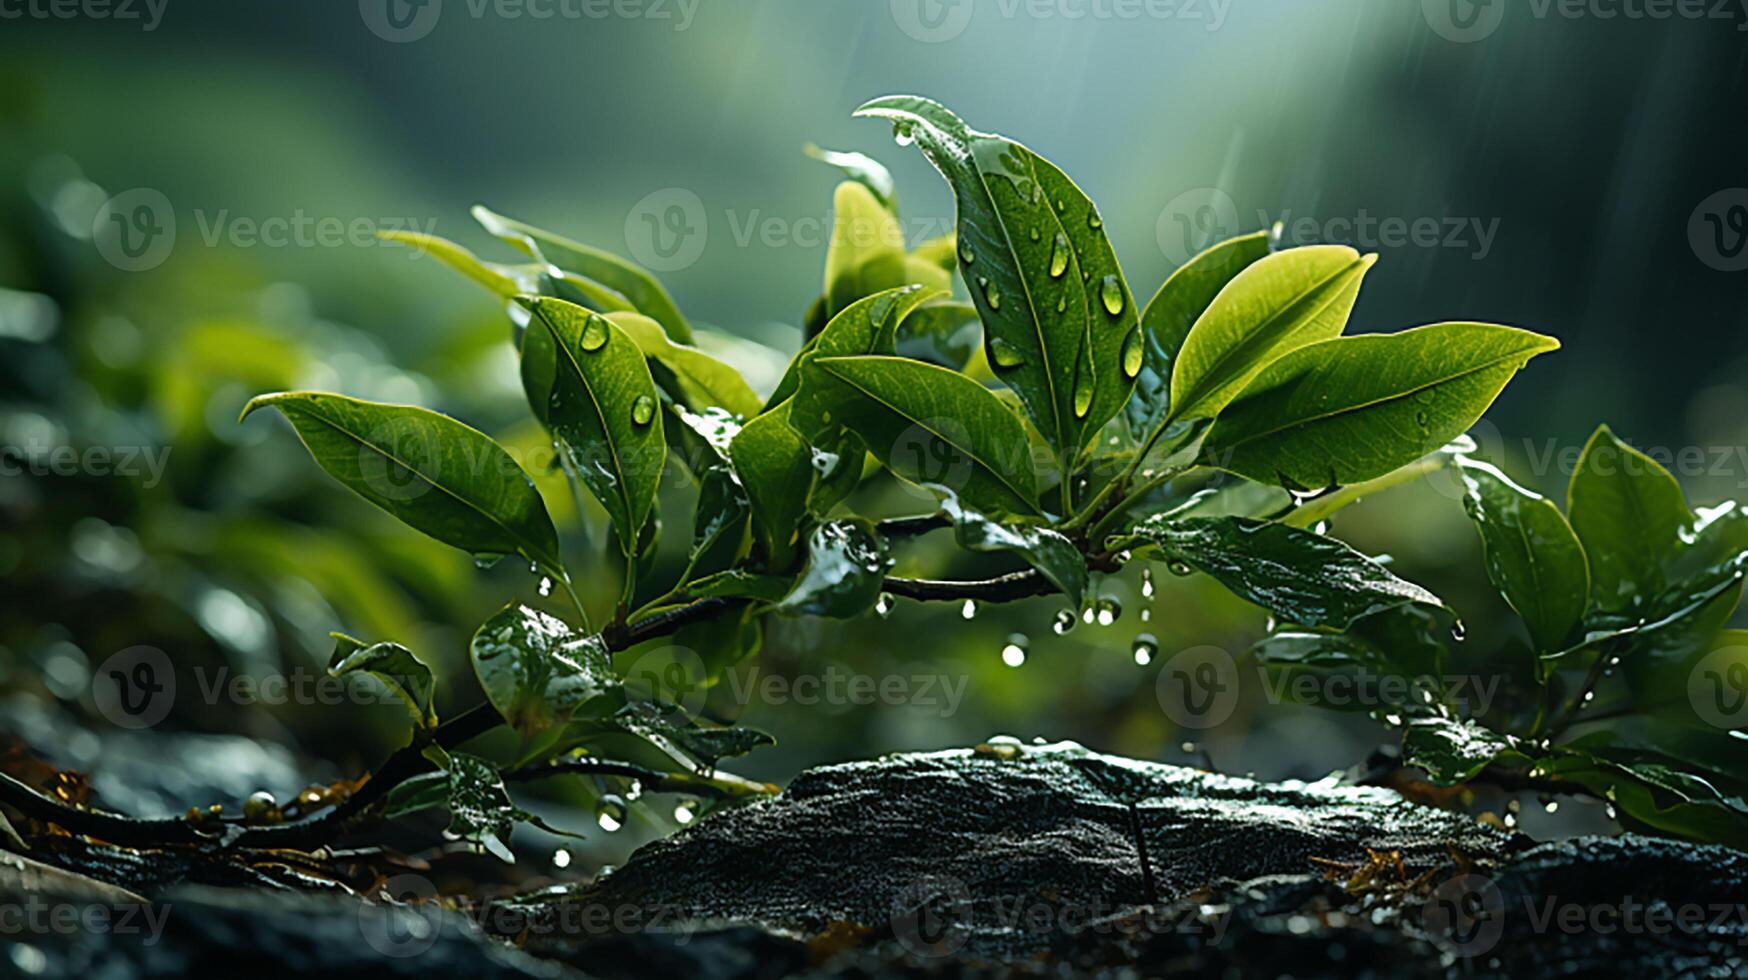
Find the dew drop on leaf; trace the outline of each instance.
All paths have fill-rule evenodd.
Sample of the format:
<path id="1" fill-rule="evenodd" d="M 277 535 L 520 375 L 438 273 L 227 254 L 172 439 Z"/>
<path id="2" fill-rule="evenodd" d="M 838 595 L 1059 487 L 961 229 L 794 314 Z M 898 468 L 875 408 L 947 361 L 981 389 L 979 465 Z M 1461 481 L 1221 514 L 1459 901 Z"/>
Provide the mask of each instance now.
<path id="1" fill-rule="evenodd" d="M 915 141 L 912 124 L 905 121 L 896 121 L 893 130 L 895 143 L 901 147 L 907 147 L 913 145 Z"/>
<path id="2" fill-rule="evenodd" d="M 1102 219 L 1096 210 L 1089 212 L 1087 220 L 1089 228 L 1096 229 L 1102 228 Z"/>
<path id="3" fill-rule="evenodd" d="M 655 406 L 654 400 L 649 395 L 640 395 L 634 402 L 632 408 L 632 421 L 639 426 L 649 425 L 653 417 Z"/>
<path id="4" fill-rule="evenodd" d="M 1104 306 L 1109 314 L 1113 316 L 1122 315 L 1126 303 L 1121 283 L 1114 274 L 1105 276 L 1101 288 L 1101 298 Z"/>
<path id="5" fill-rule="evenodd" d="M 1077 418 L 1083 418 L 1087 416 L 1091 409 L 1093 398 L 1093 388 L 1088 379 L 1084 376 L 1078 380 L 1073 393 L 1074 404 L 1073 405 L 1074 413 Z"/>
<path id="6" fill-rule="evenodd" d="M 1133 379 L 1138 376 L 1144 363 L 1145 351 L 1145 343 L 1141 332 L 1138 328 L 1126 338 L 1122 354 L 1122 368 L 1125 378 Z"/>
<path id="7" fill-rule="evenodd" d="M 598 801 L 595 811 L 597 822 L 603 831 L 610 833 L 618 831 L 624 825 L 627 815 L 626 803 L 617 795 L 609 794 L 604 796 Z"/>
<path id="8" fill-rule="evenodd" d="M 1095 621 L 1096 613 L 1096 609 L 1093 604 L 1089 604 L 1081 611 L 1081 618 L 1084 623 L 1090 625 Z"/>
<path id="9" fill-rule="evenodd" d="M 962 240 L 959 244 L 959 255 L 963 263 L 969 266 L 975 263 L 975 254 L 969 242 Z"/>
<path id="10" fill-rule="evenodd" d="M 1180 577 L 1189 575 L 1193 573 L 1192 567 L 1187 563 L 1180 560 L 1172 560 L 1167 563 L 1167 568 L 1172 574 Z"/>
<path id="11" fill-rule="evenodd" d="M 1131 649 L 1132 655 L 1137 665 L 1145 666 L 1149 664 L 1157 652 L 1158 645 L 1156 637 L 1150 633 L 1141 633 L 1135 637 Z"/>
<path id="12" fill-rule="evenodd" d="M 1016 346 L 1000 337 L 991 339 L 989 344 L 992 358 L 996 366 L 1002 368 L 1014 368 L 1020 366 L 1024 361 L 1023 354 Z"/>
<path id="13" fill-rule="evenodd" d="M 1001 305 L 1001 294 L 998 287 L 992 283 L 986 283 L 984 286 L 984 296 L 991 310 L 999 310 Z"/>
<path id="14" fill-rule="evenodd" d="M 1060 278 L 1064 273 L 1068 265 L 1070 254 L 1069 243 L 1065 235 L 1058 233 L 1055 238 L 1049 268 L 1049 275 L 1053 278 Z"/>
<path id="15" fill-rule="evenodd" d="M 1041 233 L 1037 227 L 1033 227 L 1029 233 L 1030 241 L 1037 242 L 1041 240 Z"/>
<path id="16" fill-rule="evenodd" d="M 643 793 L 643 786 L 641 781 L 637 779 L 632 779 L 628 784 L 624 796 L 627 801 L 634 801 L 640 798 Z"/>
<path id="17" fill-rule="evenodd" d="M 599 350 L 606 345 L 609 338 L 609 334 L 606 321 L 600 317 L 591 315 L 584 326 L 580 341 L 583 350 L 590 352 Z"/>
<path id="18" fill-rule="evenodd" d="M 1017 668 L 1025 663 L 1029 647 L 1029 639 L 1025 634 L 1015 633 L 1009 635 L 1001 651 L 1001 658 L 1003 663 L 1010 668 Z"/>

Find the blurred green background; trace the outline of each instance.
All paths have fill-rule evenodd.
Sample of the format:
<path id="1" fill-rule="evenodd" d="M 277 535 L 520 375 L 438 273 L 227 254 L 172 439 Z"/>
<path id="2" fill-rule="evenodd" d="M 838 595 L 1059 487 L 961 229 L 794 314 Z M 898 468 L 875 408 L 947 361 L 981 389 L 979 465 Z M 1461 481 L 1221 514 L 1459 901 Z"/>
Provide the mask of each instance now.
<path id="1" fill-rule="evenodd" d="M 1150 296 L 1195 240 L 1285 220 L 1290 241 L 1340 240 L 1383 255 L 1359 300 L 1355 331 L 1465 318 L 1516 324 L 1559 336 L 1567 349 L 1529 367 L 1475 433 L 1486 452 L 1526 484 L 1559 494 L 1561 465 L 1601 420 L 1642 448 L 1702 448 L 1705 462 L 1679 472 L 1693 499 L 1707 503 L 1748 493 L 1748 276 L 1700 218 L 1744 208 L 1748 53 L 1743 19 L 1536 16 L 1533 4 L 1481 6 L 1483 37 L 1452 28 L 1468 0 L 1228 0 L 1150 4 L 1087 0 L 665 0 L 400 7 L 413 26 L 394 29 L 381 3 L 168 0 L 157 17 L 140 0 L 137 20 L 25 15 L 0 19 L 0 438 L 14 465 L 0 479 L 0 676 L 8 695 L 59 705 L 98 728 L 88 678 L 115 651 L 142 644 L 169 651 L 179 668 L 319 672 L 334 629 L 407 643 L 441 670 L 448 713 L 479 700 L 464 652 L 472 627 L 512 596 L 539 603 L 535 580 L 513 568 L 484 571 L 357 501 L 318 471 L 279 420 L 235 424 L 241 404 L 258 391 L 307 386 L 440 408 L 524 449 L 535 450 L 499 305 L 433 260 L 368 240 L 371 229 L 411 225 L 508 258 L 467 216 L 475 202 L 648 263 L 669 259 L 644 222 L 655 202 L 686 201 L 693 234 L 663 279 L 689 317 L 749 341 L 730 355 L 767 389 L 801 340 L 798 323 L 820 286 L 835 172 L 803 156 L 805 142 L 872 153 L 892 168 L 913 241 L 949 230 L 952 198 L 921 156 L 849 110 L 882 93 L 923 93 L 1050 156 L 1098 200 L 1134 292 Z M 1203 582 L 1163 575 L 1150 599 L 1133 571 L 1098 586 L 1123 606 L 1114 623 L 1053 634 L 1051 599 L 979 611 L 902 603 L 889 619 L 780 622 L 758 657 L 712 694 L 711 713 L 772 731 L 780 742 L 732 767 L 774 781 L 821 762 L 1012 735 L 1079 739 L 1096 748 L 1274 777 L 1315 776 L 1356 762 L 1388 736 L 1362 719 L 1265 704 L 1250 690 L 1235 719 L 1209 733 L 1177 729 L 1154 694 L 1160 660 L 1206 643 L 1239 653 L 1261 634 L 1264 616 Z M 1482 576 L 1476 539 L 1452 486 L 1425 480 L 1343 514 L 1337 532 L 1452 600 L 1469 621 L 1468 649 L 1497 647 L 1514 627 Z M 182 696 L 164 727 L 272 738 L 356 773 L 401 739 L 393 709 L 242 705 Z M 143 272 L 117 267 L 93 245 L 93 222 L 106 199 L 138 188 L 160 193 L 175 223 L 174 243 Z M 908 703 L 797 705 L 748 694 L 763 677 L 823 677 L 834 671 L 905 679 Z M 58 447 L 146 450 L 162 474 L 88 465 L 63 475 L 15 465 Z M 900 574 L 984 572 L 932 538 L 902 551 Z M 684 538 L 691 491 L 676 485 L 666 506 L 670 537 Z M 1007 668 L 998 654 L 1015 631 L 1032 638 L 1024 666 Z M 1130 650 L 1139 632 L 1156 635 L 1160 654 L 1139 666 Z M 1403 242 L 1388 229 L 1433 218 L 1431 237 Z M 312 222 L 277 245 L 249 231 Z M 565 495 L 548 492 L 549 505 L 574 523 Z M 363 231 L 324 238 L 316 221 Z"/>

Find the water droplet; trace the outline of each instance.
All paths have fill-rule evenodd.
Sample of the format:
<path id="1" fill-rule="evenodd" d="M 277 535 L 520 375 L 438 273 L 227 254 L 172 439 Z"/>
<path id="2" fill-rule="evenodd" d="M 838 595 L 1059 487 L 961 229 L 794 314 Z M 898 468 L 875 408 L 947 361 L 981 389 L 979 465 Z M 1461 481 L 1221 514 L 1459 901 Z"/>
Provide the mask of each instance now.
<path id="1" fill-rule="evenodd" d="M 1192 567 L 1187 563 L 1180 560 L 1172 560 L 1167 563 L 1168 571 L 1177 576 L 1187 576 L 1193 573 Z"/>
<path id="2" fill-rule="evenodd" d="M 963 263 L 967 265 L 972 265 L 975 261 L 975 254 L 969 242 L 965 241 L 959 241 L 959 255 Z"/>
<path id="3" fill-rule="evenodd" d="M 1096 210 L 1089 212 L 1087 220 L 1089 228 L 1096 229 L 1102 228 L 1102 219 L 1099 215 Z"/>
<path id="4" fill-rule="evenodd" d="M 991 357 L 996 366 L 1000 368 L 1009 369 L 1017 367 L 1024 363 L 1023 353 L 1014 345 L 1003 338 L 997 337 L 990 340 L 989 346 Z"/>
<path id="5" fill-rule="evenodd" d="M 893 131 L 895 143 L 901 147 L 907 147 L 916 143 L 912 124 L 907 121 L 894 121 Z"/>
<path id="6" fill-rule="evenodd" d="M 538 587 L 538 592 L 540 596 L 545 597 L 550 596 L 553 590 L 554 584 L 551 578 L 547 577 L 543 577 L 540 581 Z"/>
<path id="7" fill-rule="evenodd" d="M 683 826 L 689 824 L 695 820 L 698 814 L 699 801 L 691 799 L 681 799 L 676 804 L 673 811 L 674 822 Z"/>
<path id="8" fill-rule="evenodd" d="M 1185 754 L 1195 754 L 1199 749 L 1198 743 L 1192 741 L 1185 741 L 1180 744 L 1180 750 Z"/>
<path id="9" fill-rule="evenodd" d="M 1122 355 L 1122 369 L 1125 377 L 1131 379 L 1136 378 L 1144 364 L 1145 354 L 1145 341 L 1139 328 L 1129 334 L 1125 340 Z"/>
<path id="10" fill-rule="evenodd" d="M 995 311 L 1000 309 L 1001 301 L 1001 294 L 998 287 L 992 283 L 985 283 L 984 288 L 984 296 L 991 310 Z"/>
<path id="11" fill-rule="evenodd" d="M 1067 305 L 1066 290 L 1063 290 L 1058 299 L 1056 306 L 1056 312 L 1060 314 L 1066 311 Z"/>
<path id="12" fill-rule="evenodd" d="M 571 864 L 572 858 L 571 852 L 565 848 L 560 848 L 554 852 L 552 859 L 552 863 L 554 867 L 562 869 L 567 867 Z"/>
<path id="13" fill-rule="evenodd" d="M 1058 635 L 1063 635 L 1069 632 L 1074 628 L 1075 620 L 1075 615 L 1073 611 L 1068 609 L 1062 609 L 1055 614 L 1052 624 L 1053 632 Z"/>
<path id="14" fill-rule="evenodd" d="M 1053 278 L 1060 278 L 1066 271 L 1071 253 L 1069 243 L 1065 235 L 1058 233 L 1055 238 L 1049 268 L 1049 275 Z"/>
<path id="15" fill-rule="evenodd" d="M 1429 427 L 1430 423 L 1428 414 L 1424 411 L 1417 411 L 1415 417 L 1417 425 L 1424 429 Z"/>
<path id="16" fill-rule="evenodd" d="M 1605 805 L 1605 812 L 1609 819 L 1616 819 L 1618 814 L 1615 806 L 1612 802 Z"/>
<path id="17" fill-rule="evenodd" d="M 1037 227 L 1033 227 L 1029 233 L 1030 241 L 1037 242 L 1041 240 L 1041 232 Z"/>
<path id="18" fill-rule="evenodd" d="M 1141 578 L 1141 594 L 1143 598 L 1151 598 L 1155 595 L 1156 589 L 1151 566 L 1142 569 Z"/>
<path id="19" fill-rule="evenodd" d="M 476 567 L 481 570 L 488 570 L 496 566 L 502 559 L 503 555 L 487 555 L 481 554 L 474 556 L 474 563 Z"/>
<path id="20" fill-rule="evenodd" d="M 1010 668 L 1017 668 L 1025 663 L 1029 647 L 1029 639 L 1025 634 L 1015 633 L 1009 635 L 1001 651 L 1001 658 L 1003 663 Z"/>
<path id="21" fill-rule="evenodd" d="M 1109 626 L 1121 618 L 1123 610 L 1120 601 L 1113 596 L 1105 596 L 1100 598 L 1097 605 L 1097 621 L 1100 626 Z"/>
<path id="22" fill-rule="evenodd" d="M 1073 394 L 1074 402 L 1073 407 L 1076 418 L 1085 418 L 1090 412 L 1093 400 L 1094 392 L 1093 387 L 1088 377 L 1083 376 L 1077 383 Z"/>
<path id="23" fill-rule="evenodd" d="M 966 620 L 971 620 L 975 618 L 977 614 L 977 608 L 975 600 L 971 599 L 966 599 L 962 607 L 961 612 L 962 618 Z"/>
<path id="24" fill-rule="evenodd" d="M 1451 635 L 1453 640 L 1460 643 L 1466 640 L 1467 632 L 1466 624 L 1459 619 L 1454 621 L 1451 630 Z"/>
<path id="25" fill-rule="evenodd" d="M 1089 604 L 1082 610 L 1081 617 L 1082 621 L 1089 625 L 1095 621 L 1096 613 L 1096 608 L 1094 604 Z"/>
<path id="26" fill-rule="evenodd" d="M 1110 315 L 1115 316 L 1121 315 L 1125 308 L 1126 302 L 1121 282 L 1114 274 L 1105 276 L 1101 288 L 1101 298 L 1104 306 Z"/>
<path id="27" fill-rule="evenodd" d="M 1548 799 L 1543 802 L 1544 811 L 1550 814 L 1556 813 L 1559 808 L 1559 801 L 1552 799 Z"/>
<path id="28" fill-rule="evenodd" d="M 1140 618 L 1142 622 L 1147 622 L 1151 621 L 1152 609 L 1143 607 L 1140 611 Z"/>
<path id="29" fill-rule="evenodd" d="M 625 823 L 628 811 L 625 802 L 617 795 L 609 794 L 601 797 L 596 806 L 595 812 L 597 821 L 601 829 L 609 833 L 618 831 Z"/>
<path id="30" fill-rule="evenodd" d="M 878 597 L 875 604 L 875 610 L 881 618 L 885 618 L 889 616 L 894 606 L 894 599 L 890 594 L 882 592 Z"/>
<path id="31" fill-rule="evenodd" d="M 628 784 L 624 796 L 627 801 L 634 801 L 640 798 L 643 793 L 643 786 L 640 780 L 636 779 L 631 779 Z"/>
<path id="32" fill-rule="evenodd" d="M 646 395 L 640 395 L 634 402 L 632 408 L 632 420 L 635 425 L 640 426 L 648 425 L 653 419 L 655 408 L 655 403 L 653 397 Z"/>
<path id="33" fill-rule="evenodd" d="M 591 314 L 585 324 L 579 341 L 584 351 L 591 352 L 599 350 L 605 346 L 609 338 L 607 321 L 596 315 Z"/>
<path id="34" fill-rule="evenodd" d="M 1135 637 L 1131 648 L 1133 657 L 1137 665 L 1145 666 L 1150 663 L 1157 652 L 1158 644 L 1157 639 L 1150 633 L 1141 633 Z"/>

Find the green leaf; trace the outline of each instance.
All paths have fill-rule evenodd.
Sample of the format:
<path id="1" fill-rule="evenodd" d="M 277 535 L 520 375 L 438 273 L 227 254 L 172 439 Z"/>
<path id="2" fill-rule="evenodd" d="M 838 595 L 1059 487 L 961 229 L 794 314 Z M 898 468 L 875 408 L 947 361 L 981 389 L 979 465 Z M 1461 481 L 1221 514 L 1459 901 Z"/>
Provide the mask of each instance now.
<path id="1" fill-rule="evenodd" d="M 641 349 L 610 319 L 573 304 L 549 297 L 519 297 L 533 317 L 523 339 L 522 372 L 524 387 L 536 417 L 561 441 L 575 471 L 612 517 L 624 553 L 631 554 L 650 514 L 667 454 L 658 393 Z"/>
<path id="2" fill-rule="evenodd" d="M 386 794 L 384 805 L 384 817 L 391 820 L 415 813 L 446 805 L 449 797 L 450 776 L 447 771 L 438 770 L 419 774 L 399 783 Z"/>
<path id="3" fill-rule="evenodd" d="M 1309 490 L 1373 479 L 1413 462 L 1451 442 L 1475 422 L 1517 371 L 1534 356 L 1559 348 L 1559 341 L 1515 328 L 1473 323 L 1449 323 L 1416 328 L 1395 334 L 1359 336 L 1322 341 L 1289 353 L 1261 371 L 1223 411 L 1204 442 L 1205 461 L 1262 482 L 1277 482 L 1291 489 Z"/>
<path id="4" fill-rule="evenodd" d="M 708 468 L 699 481 L 699 492 L 695 510 L 693 541 L 687 567 L 688 575 L 711 573 L 729 567 L 743 556 L 751 510 L 750 500 L 730 466 L 721 465 Z"/>
<path id="5" fill-rule="evenodd" d="M 1085 558 L 1069 538 L 1054 530 L 1023 524 L 998 522 L 963 506 L 953 494 L 942 500 L 942 507 L 954 527 L 958 545 L 969 550 L 983 552 L 1010 552 L 1018 555 L 1041 573 L 1078 608 L 1083 604 L 1088 575 Z"/>
<path id="6" fill-rule="evenodd" d="M 319 392 L 289 392 L 257 396 L 244 407 L 241 419 L 266 406 L 283 412 L 320 466 L 353 491 L 410 526 L 442 542 L 486 559 L 516 553 L 562 577 L 557 534 L 543 501 L 528 477 L 504 449 L 484 434 L 449 417 L 420 407 L 375 403 Z"/>
<path id="7" fill-rule="evenodd" d="M 386 642 L 367 645 L 352 637 L 337 632 L 330 634 L 337 644 L 326 670 L 330 676 L 339 677 L 356 672 L 366 673 L 381 683 L 406 706 L 416 729 L 427 730 L 437 727 L 437 717 L 434 703 L 435 681 L 429 668 L 415 657 L 409 649 L 397 643 Z"/>
<path id="8" fill-rule="evenodd" d="M 809 383 L 808 367 L 816 358 L 860 355 L 893 354 L 901 322 L 922 303 L 941 294 L 916 286 L 900 286 L 856 301 L 832 318 L 823 330 L 795 359 L 791 367 L 798 379 L 789 421 L 815 446 L 823 448 L 836 443 L 848 432 L 842 419 L 833 419 L 835 384 Z"/>
<path id="9" fill-rule="evenodd" d="M 1606 426 L 1600 426 L 1588 442 L 1568 485 L 1568 515 L 1589 559 L 1592 599 L 1604 611 L 1627 611 L 1648 601 L 1666 587 L 1664 564 L 1679 549 L 1682 529 L 1693 519 L 1675 477 L 1652 459 L 1618 440 Z"/>
<path id="10" fill-rule="evenodd" d="M 808 382 L 832 408 L 832 415 L 866 439 L 870 451 L 899 477 L 919 484 L 946 486 L 977 511 L 1000 515 L 1037 515 L 1035 475 L 1023 422 L 986 388 L 957 372 L 892 356 L 818 357 L 809 364 Z"/>
<path id="11" fill-rule="evenodd" d="M 482 261 L 466 248 L 448 239 L 416 232 L 399 230 L 378 230 L 377 238 L 408 246 L 423 254 L 432 256 L 503 298 L 508 299 L 518 294 L 537 291 L 540 270 L 538 266 L 511 267 Z"/>
<path id="12" fill-rule="evenodd" d="M 825 276 L 826 314 L 832 315 L 864 297 L 905 284 L 907 278 L 903 235 L 895 216 L 864 185 L 846 180 L 838 186 L 834 195 L 834 223 L 827 253 Z"/>
<path id="13" fill-rule="evenodd" d="M 561 620 L 524 605 L 511 604 L 486 621 L 474 635 L 469 650 L 476 675 L 488 699 L 508 723 L 527 738 L 568 720 L 585 702 L 618 687 L 604 642 L 599 637 L 579 634 Z"/>
<path id="14" fill-rule="evenodd" d="M 974 305 L 950 301 L 927 302 L 914 310 L 900 325 L 896 342 L 896 353 L 907 358 L 928 362 L 956 371 L 963 371 L 975 355 L 981 341 L 982 325 Z"/>
<path id="15" fill-rule="evenodd" d="M 1131 433 L 1139 443 L 1167 420 L 1171 403 L 1170 388 L 1174 365 L 1192 327 L 1235 276 L 1270 253 L 1270 233 L 1258 232 L 1216 244 L 1175 271 L 1146 306 L 1140 320 L 1145 345 L 1143 364 L 1137 377 L 1135 391 L 1125 409 Z"/>
<path id="16" fill-rule="evenodd" d="M 1650 761 L 1620 762 L 1579 751 L 1567 751 L 1538 765 L 1533 774 L 1572 781 L 1608 798 L 1627 817 L 1659 832 L 1748 850 L 1748 804 L 1739 796 L 1728 796 L 1704 776 Z"/>
<path id="17" fill-rule="evenodd" d="M 507 846 L 516 823 L 527 816 L 512 803 L 499 772 L 489 762 L 479 757 L 460 753 L 451 753 L 446 773 L 446 804 L 452 817 L 446 832 L 456 837 L 478 844 L 507 863 L 514 863 L 514 857 Z"/>
<path id="18" fill-rule="evenodd" d="M 796 582 L 795 575 L 765 574 L 742 569 L 730 569 L 702 577 L 688 584 L 685 589 L 688 595 L 698 598 L 744 598 L 766 603 L 778 603 L 791 594 Z"/>
<path id="19" fill-rule="evenodd" d="M 843 619 L 852 618 L 873 607 L 880 594 L 885 574 L 892 564 L 886 543 L 866 520 L 836 520 L 823 523 L 812 530 L 808 542 L 808 561 L 800 577 L 777 607 L 780 612 L 792 615 L 809 615 Z"/>
<path id="20" fill-rule="evenodd" d="M 912 138 L 953 189 L 958 209 L 957 241 L 963 274 L 986 328 L 986 350 L 998 377 L 1015 390 L 1047 440 L 1063 458 L 1077 454 L 1128 401 L 1142 358 L 1137 306 L 1125 282 L 1095 206 L 1063 172 L 1018 142 L 969 129 L 958 117 L 936 102 L 912 96 L 891 96 L 864 104 L 855 115 L 891 120 L 897 133 Z"/>
<path id="21" fill-rule="evenodd" d="M 1456 464 L 1466 490 L 1465 506 L 1481 535 L 1489 579 L 1524 621 L 1539 653 L 1560 650 L 1584 615 L 1588 603 L 1589 578 L 1584 549 L 1565 518 L 1551 501 L 1519 486 L 1489 464 L 1462 458 Z"/>
<path id="22" fill-rule="evenodd" d="M 886 167 L 873 158 L 858 152 L 832 151 L 808 142 L 804 147 L 804 152 L 811 158 L 840 170 L 851 180 L 866 188 L 884 209 L 896 216 L 898 212 L 898 206 L 895 182 Z"/>
<path id="23" fill-rule="evenodd" d="M 729 451 L 752 505 L 756 531 L 764 543 L 773 567 L 786 569 L 791 564 L 808 509 L 808 500 L 817 474 L 811 462 L 811 448 L 789 421 L 790 402 L 785 403 L 747 422 L 733 438 Z"/>
<path id="24" fill-rule="evenodd" d="M 718 406 L 736 415 L 747 416 L 757 414 L 763 402 L 734 368 L 694 347 L 674 342 L 656 321 L 639 313 L 607 313 L 605 317 L 625 332 L 645 355 L 663 365 L 673 373 L 690 407 L 699 411 Z"/>
<path id="25" fill-rule="evenodd" d="M 1386 567 L 1336 539 L 1280 524 L 1235 517 L 1197 518 L 1170 520 L 1154 517 L 1137 526 L 1135 533 L 1162 551 L 1169 563 L 1204 571 L 1239 596 L 1265 608 L 1287 622 L 1343 630 L 1363 616 L 1410 603 L 1449 609 L 1438 597 L 1419 586 L 1395 576 Z"/>
<path id="26" fill-rule="evenodd" d="M 648 270 L 619 257 L 495 213 L 477 205 L 472 212 L 474 217 L 488 232 L 537 259 L 586 281 L 598 283 L 624 298 L 632 308 L 656 320 L 676 342 L 692 343 L 691 329 L 667 292 Z"/>
<path id="27" fill-rule="evenodd" d="M 707 770 L 722 758 L 744 755 L 760 747 L 775 744 L 775 740 L 765 732 L 744 728 L 705 728 L 692 720 L 677 706 L 654 700 L 643 700 L 628 703 L 611 718 L 611 724 L 621 730 L 640 736 L 676 759 L 693 759 Z"/>
<path id="28" fill-rule="evenodd" d="M 1449 786 L 1472 779 L 1490 764 L 1523 758 L 1509 737 L 1495 732 L 1471 720 L 1440 716 L 1414 719 L 1403 736 L 1402 752 L 1404 763 L 1423 769 L 1434 784 Z"/>
<path id="29" fill-rule="evenodd" d="M 1222 288 L 1189 330 L 1171 370 L 1170 418 L 1218 417 L 1250 380 L 1277 358 L 1305 345 L 1339 336 L 1345 327 L 1362 280 L 1376 259 L 1344 246 L 1311 246 L 1286 250 L 1261 258 L 1239 272 Z"/>

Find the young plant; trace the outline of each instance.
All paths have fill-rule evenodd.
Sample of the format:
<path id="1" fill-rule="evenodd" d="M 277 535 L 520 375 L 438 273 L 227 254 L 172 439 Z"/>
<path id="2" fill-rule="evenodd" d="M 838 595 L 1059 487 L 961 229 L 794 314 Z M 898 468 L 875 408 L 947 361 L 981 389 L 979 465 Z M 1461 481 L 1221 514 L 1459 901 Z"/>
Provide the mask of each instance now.
<path id="1" fill-rule="evenodd" d="M 1279 618 L 1331 638 L 1383 616 L 1446 608 L 1440 598 L 1295 518 L 1348 492 L 1407 479 L 1474 423 L 1517 371 L 1558 342 L 1519 328 L 1446 322 L 1386 335 L 1342 336 L 1361 282 L 1376 259 L 1336 245 L 1283 249 L 1265 232 L 1219 244 L 1177 271 L 1144 306 L 1131 294 L 1094 203 L 1059 169 L 1018 142 L 972 130 L 941 105 L 908 95 L 870 101 L 856 115 L 889 121 L 902 145 L 916 144 L 947 180 L 957 200 L 957 234 L 907 251 L 898 233 L 897 198 L 887 171 L 864 155 L 813 152 L 845 171 L 824 284 L 807 317 L 807 339 L 772 392 L 755 392 L 648 272 L 612 255 L 478 208 L 479 223 L 525 256 L 518 264 L 487 263 L 453 242 L 404 232 L 389 236 L 436 255 L 506 301 L 528 406 L 553 439 L 568 480 L 605 510 L 624 575 L 612 593 L 585 587 L 605 571 L 568 560 L 540 492 L 501 446 L 463 423 L 428 410 L 305 391 L 261 395 L 244 412 L 281 411 L 327 473 L 411 527 L 486 561 L 512 557 L 552 582 L 569 608 L 510 605 L 479 628 L 469 651 L 489 704 L 439 724 L 428 670 L 402 646 L 340 637 L 332 671 L 371 671 L 405 697 L 414 738 L 335 811 L 341 821 L 380 801 L 389 815 L 446 804 L 454 832 L 496 850 L 523 813 L 508 799 L 503 779 L 589 763 L 607 737 L 641 737 L 672 762 L 662 785 L 734 795 L 760 788 L 714 770 L 716 760 L 755 748 L 763 735 L 702 725 L 669 702 L 633 695 L 611 657 L 682 629 L 697 631 L 713 673 L 757 649 L 760 624 L 771 616 L 856 617 L 891 599 L 993 602 L 1058 592 L 1080 605 L 1090 571 L 1113 571 L 1138 555 L 1206 573 Z M 889 576 L 893 540 L 945 525 L 965 550 L 1011 554 L 1015 571 L 981 581 L 919 581 Z M 689 559 L 677 579 L 650 584 L 641 576 L 656 537 L 657 490 L 670 459 L 700 486 Z M 862 481 L 895 479 L 930 489 L 940 502 L 935 512 L 878 523 L 846 504 Z M 497 724 L 522 734 L 522 757 L 504 768 L 453 750 Z M 1185 490 L 1216 470 L 1232 475 L 1217 488 Z M 315 841 L 314 831 L 273 837 L 275 843 Z M 952 298 L 955 271 L 970 302 Z"/>

